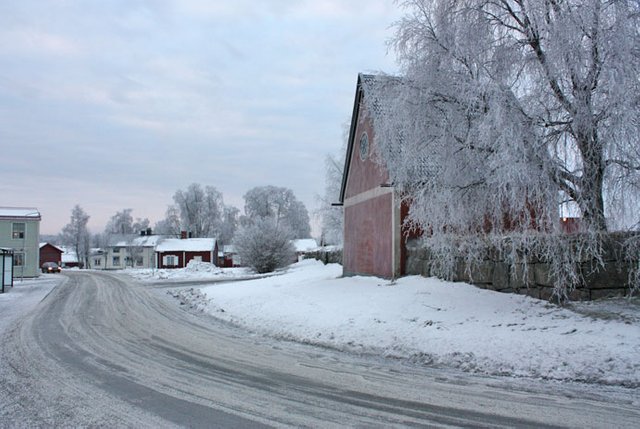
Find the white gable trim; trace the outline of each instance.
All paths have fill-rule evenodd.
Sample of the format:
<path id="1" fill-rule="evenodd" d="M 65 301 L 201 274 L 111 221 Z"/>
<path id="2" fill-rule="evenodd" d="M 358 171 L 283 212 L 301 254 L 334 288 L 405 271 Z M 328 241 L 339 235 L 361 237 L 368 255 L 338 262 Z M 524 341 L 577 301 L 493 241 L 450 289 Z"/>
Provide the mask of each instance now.
<path id="1" fill-rule="evenodd" d="M 348 207 L 353 206 L 372 199 L 391 193 L 395 190 L 391 187 L 383 187 L 379 186 L 368 190 L 348 198 L 344 200 L 344 207 Z"/>

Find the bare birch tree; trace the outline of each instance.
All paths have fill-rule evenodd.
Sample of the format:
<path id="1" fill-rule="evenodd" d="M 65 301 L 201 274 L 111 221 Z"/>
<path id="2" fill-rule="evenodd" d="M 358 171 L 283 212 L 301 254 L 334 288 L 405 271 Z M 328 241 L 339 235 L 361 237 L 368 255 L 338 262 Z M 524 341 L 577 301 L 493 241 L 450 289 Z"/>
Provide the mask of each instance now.
<path id="1" fill-rule="evenodd" d="M 78 259 L 78 263 L 82 266 L 87 267 L 87 265 L 90 249 L 90 234 L 87 228 L 87 226 L 90 216 L 86 214 L 82 208 L 77 204 L 72 210 L 70 221 L 67 225 L 64 226 L 61 235 L 61 241 L 66 245 L 71 247 L 75 252 Z"/>

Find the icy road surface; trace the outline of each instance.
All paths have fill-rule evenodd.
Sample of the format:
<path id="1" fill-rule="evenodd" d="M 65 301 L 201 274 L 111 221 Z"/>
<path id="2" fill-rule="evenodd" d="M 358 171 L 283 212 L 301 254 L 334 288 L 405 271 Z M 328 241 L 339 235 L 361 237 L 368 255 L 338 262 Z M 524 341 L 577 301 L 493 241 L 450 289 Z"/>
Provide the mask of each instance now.
<path id="1" fill-rule="evenodd" d="M 335 427 L 354 426 L 377 427 L 635 427 L 640 419 L 634 390 L 478 377 L 393 361 L 349 355 L 328 350 L 256 336 L 202 315 L 197 316 L 185 311 L 161 289 L 111 274 L 79 271 L 65 274 L 63 282 L 42 299 L 24 307 L 24 314 L 0 319 L 8 324 L 0 328 L 0 427 L 100 426 L 117 427 L 237 427 L 286 426 Z"/>

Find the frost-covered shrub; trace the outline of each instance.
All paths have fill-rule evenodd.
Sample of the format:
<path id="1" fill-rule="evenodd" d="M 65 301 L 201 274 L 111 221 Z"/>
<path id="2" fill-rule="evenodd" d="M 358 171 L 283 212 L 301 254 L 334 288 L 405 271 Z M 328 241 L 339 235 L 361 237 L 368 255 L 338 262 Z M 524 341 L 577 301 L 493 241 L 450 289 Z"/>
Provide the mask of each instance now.
<path id="1" fill-rule="evenodd" d="M 254 220 L 250 225 L 242 227 L 236 234 L 234 241 L 234 245 L 239 256 L 243 263 L 257 272 L 262 273 L 272 272 L 276 269 L 289 265 L 295 258 L 295 250 L 291 241 L 292 234 L 289 229 L 277 224 L 272 218 L 262 218 Z"/>
<path id="2" fill-rule="evenodd" d="M 640 291 L 640 234 L 635 234 L 626 241 L 624 245 L 626 260 L 630 263 L 631 267 L 628 280 L 630 288 L 630 296 Z"/>

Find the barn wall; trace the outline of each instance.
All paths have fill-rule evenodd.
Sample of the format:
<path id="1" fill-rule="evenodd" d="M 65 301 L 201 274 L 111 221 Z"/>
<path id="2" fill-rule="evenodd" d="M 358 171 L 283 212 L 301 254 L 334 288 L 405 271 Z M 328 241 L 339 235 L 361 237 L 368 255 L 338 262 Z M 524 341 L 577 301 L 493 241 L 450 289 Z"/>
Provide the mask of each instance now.
<path id="1" fill-rule="evenodd" d="M 47 244 L 40 248 L 39 252 L 40 256 L 40 266 L 46 262 L 54 262 L 60 265 L 61 261 L 62 252 L 51 245 Z"/>
<path id="2" fill-rule="evenodd" d="M 345 193 L 345 200 L 366 191 L 378 187 L 389 182 L 388 175 L 381 166 L 374 161 L 375 139 L 372 127 L 369 120 L 364 121 L 360 121 L 356 129 L 354 145 L 351 157 L 349 171 Z M 360 156 L 359 141 L 365 131 L 368 135 L 369 147 L 368 156 L 363 160 Z"/>
<path id="3" fill-rule="evenodd" d="M 345 205 L 344 211 L 345 219 L 345 237 L 343 251 L 343 269 L 345 275 L 365 274 L 390 278 L 394 277 L 393 256 L 393 247 L 394 241 L 392 237 L 393 193 L 390 191 L 382 195 L 351 205 Z"/>

